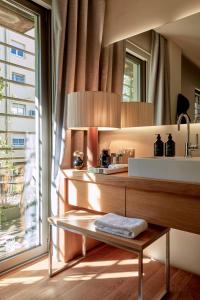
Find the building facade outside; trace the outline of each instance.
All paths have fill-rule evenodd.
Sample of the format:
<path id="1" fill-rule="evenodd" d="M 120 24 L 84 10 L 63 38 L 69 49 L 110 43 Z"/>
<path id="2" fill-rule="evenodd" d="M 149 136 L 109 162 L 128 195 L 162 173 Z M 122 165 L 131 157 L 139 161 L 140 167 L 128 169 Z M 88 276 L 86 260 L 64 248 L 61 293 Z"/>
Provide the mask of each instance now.
<path id="1" fill-rule="evenodd" d="M 36 140 L 35 136 L 37 131 L 36 112 L 35 85 L 35 49 L 34 28 L 23 34 L 8 29 L 4 27 L 0 26 L 0 76 L 3 80 L 3 96 L 0 100 L 0 225 L 2 232 L 0 236 L 0 259 L 8 253 L 22 248 L 30 247 L 30 236 L 34 237 L 33 246 L 37 243 L 38 238 L 32 233 L 36 232 L 36 192 L 36 166 Z"/>

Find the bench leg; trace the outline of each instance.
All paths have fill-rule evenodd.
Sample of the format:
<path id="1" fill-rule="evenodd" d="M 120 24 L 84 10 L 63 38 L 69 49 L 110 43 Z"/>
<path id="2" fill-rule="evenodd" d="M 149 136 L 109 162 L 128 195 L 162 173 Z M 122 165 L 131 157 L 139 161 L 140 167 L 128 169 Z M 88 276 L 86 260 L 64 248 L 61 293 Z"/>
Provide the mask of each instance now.
<path id="1" fill-rule="evenodd" d="M 86 255 L 86 236 L 82 235 L 82 254 L 84 258 Z"/>
<path id="2" fill-rule="evenodd" d="M 140 251 L 138 255 L 139 270 L 138 285 L 138 300 L 143 300 L 143 251 Z"/>
<path id="3" fill-rule="evenodd" d="M 49 224 L 49 250 L 48 248 L 49 252 L 48 257 L 49 268 L 48 266 L 49 272 L 49 276 L 50 278 L 63 271 L 70 268 L 71 267 L 75 265 L 84 259 L 86 255 L 86 237 L 82 235 L 82 256 L 76 258 L 69 262 L 61 268 L 53 272 L 53 258 L 52 260 L 53 254 L 53 247 L 52 230 L 52 224 Z"/>
<path id="4" fill-rule="evenodd" d="M 166 293 L 169 293 L 170 291 L 170 234 L 169 230 L 166 234 L 166 255 L 165 268 L 165 272 L 166 288 Z"/>

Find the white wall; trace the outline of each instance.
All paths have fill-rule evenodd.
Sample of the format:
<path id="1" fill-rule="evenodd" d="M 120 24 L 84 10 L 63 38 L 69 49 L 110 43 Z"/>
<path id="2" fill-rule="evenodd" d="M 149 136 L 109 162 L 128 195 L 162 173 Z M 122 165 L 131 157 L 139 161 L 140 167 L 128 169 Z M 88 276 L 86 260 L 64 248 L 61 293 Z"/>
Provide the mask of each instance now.
<path id="1" fill-rule="evenodd" d="M 169 22 L 175 21 L 182 18 L 198 12 L 200 11 L 200 0 L 175 0 L 150 0 L 107 0 L 106 3 L 107 5 L 106 10 L 105 25 L 105 29 L 104 44 L 106 45 L 126 38 L 157 27 Z"/>
<path id="2" fill-rule="evenodd" d="M 181 125 L 181 131 L 178 133 L 176 125 L 171 125 L 169 126 L 162 126 L 142 127 L 119 130 L 111 132 L 100 132 L 99 136 L 100 140 L 100 149 L 107 147 L 111 148 L 111 152 L 116 152 L 125 148 L 132 148 L 136 149 L 136 156 L 138 157 L 153 156 L 153 144 L 156 138 L 155 134 L 160 132 L 163 141 L 167 141 L 167 133 L 172 133 L 174 141 L 176 142 L 176 156 L 184 156 L 184 145 L 186 138 L 186 125 Z M 180 268 L 200 275 L 200 235 L 193 234 L 176 230 L 171 230 L 171 263 L 172 265 Z M 146 250 L 146 254 L 159 260 L 164 261 L 164 238 L 162 238 Z M 195 141 L 195 133 L 200 133 L 200 124 L 191 124 L 192 143 Z M 195 155 L 200 156 L 200 152 Z"/>

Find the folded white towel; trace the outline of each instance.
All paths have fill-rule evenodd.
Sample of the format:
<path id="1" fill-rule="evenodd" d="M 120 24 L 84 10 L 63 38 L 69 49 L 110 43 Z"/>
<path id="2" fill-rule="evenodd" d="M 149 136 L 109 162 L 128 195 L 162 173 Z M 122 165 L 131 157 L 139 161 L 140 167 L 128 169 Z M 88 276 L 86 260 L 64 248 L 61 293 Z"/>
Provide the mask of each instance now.
<path id="1" fill-rule="evenodd" d="M 146 221 L 142 219 L 124 217 L 113 213 L 109 213 L 95 220 L 95 225 L 98 230 L 104 231 L 113 234 L 118 235 L 129 238 L 134 238 L 142 232 L 147 229 L 148 225 Z"/>

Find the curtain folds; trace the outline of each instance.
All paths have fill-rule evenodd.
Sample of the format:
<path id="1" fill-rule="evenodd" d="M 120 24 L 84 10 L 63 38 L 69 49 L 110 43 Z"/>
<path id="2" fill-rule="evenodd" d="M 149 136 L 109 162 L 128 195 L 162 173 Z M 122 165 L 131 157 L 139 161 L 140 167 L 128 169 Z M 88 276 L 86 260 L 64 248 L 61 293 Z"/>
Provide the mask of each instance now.
<path id="1" fill-rule="evenodd" d="M 116 94 L 122 95 L 123 81 L 124 72 L 125 54 L 125 42 L 126 41 L 122 40 L 106 47 L 102 49 L 101 56 L 99 80 L 99 90 L 104 91 L 118 93 Z"/>
<path id="2" fill-rule="evenodd" d="M 167 40 L 157 32 L 153 31 L 152 54 L 150 71 L 149 90 L 149 98 L 154 104 L 154 125 L 158 125 L 171 124 L 171 111 L 170 104 L 169 81 L 169 64 L 168 59 Z"/>
<path id="3" fill-rule="evenodd" d="M 84 132 L 73 132 L 65 128 L 67 112 L 67 95 L 72 92 L 81 91 L 97 91 L 99 90 L 115 92 L 120 94 L 122 89 L 123 67 L 123 52 L 124 50 L 123 43 L 116 44 L 102 50 L 103 31 L 106 0 L 52 0 L 52 78 L 53 82 L 52 99 L 53 104 L 52 137 L 52 165 L 51 188 L 51 215 L 57 215 L 64 211 L 65 183 L 63 179 L 61 166 L 70 167 L 73 145 L 73 141 L 75 137 L 84 143 Z M 53 230 L 53 241 L 54 245 L 60 245 L 58 233 L 55 227 Z M 54 247 L 53 251 L 59 258 L 63 258 L 63 252 L 59 248 Z M 60 240 L 62 245 L 62 237 Z"/>
<path id="4" fill-rule="evenodd" d="M 99 80 L 99 66 L 102 41 L 105 10 L 105 0 L 52 0 L 52 35 L 53 69 L 53 80 L 54 84 L 53 93 L 53 108 L 54 113 L 53 118 L 53 170 L 53 179 L 57 176 L 62 159 L 64 150 L 65 134 L 65 128 L 63 128 L 64 120 L 66 116 L 66 98 L 67 94 L 76 91 L 83 91 L 85 90 L 94 91 L 98 90 Z"/>
<path id="5" fill-rule="evenodd" d="M 67 94 L 76 91 L 106 91 L 115 92 L 121 95 L 122 89 L 125 51 L 124 42 L 119 42 L 102 49 L 103 30 L 105 11 L 105 0 L 52 0 L 52 29 L 53 35 L 52 39 L 53 43 L 52 47 L 53 51 L 53 80 L 54 84 L 53 95 L 54 106 L 53 151 L 53 177 L 56 178 L 63 156 L 65 137 L 65 128 L 62 126 L 65 125 Z"/>

